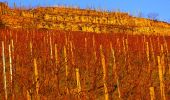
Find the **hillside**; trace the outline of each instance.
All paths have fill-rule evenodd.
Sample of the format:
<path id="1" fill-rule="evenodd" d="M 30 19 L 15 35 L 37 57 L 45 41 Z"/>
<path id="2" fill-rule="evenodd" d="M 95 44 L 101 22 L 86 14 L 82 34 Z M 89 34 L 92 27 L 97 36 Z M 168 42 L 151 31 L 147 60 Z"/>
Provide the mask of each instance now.
<path id="1" fill-rule="evenodd" d="M 0 100 L 170 100 L 170 26 L 168 23 L 130 16 L 128 13 L 101 11 L 75 8 L 57 7 L 40 7 L 29 9 L 10 8 L 4 3 L 0 3 L 0 74 Z"/>
<path id="2" fill-rule="evenodd" d="M 151 20 L 142 18 L 133 17 L 129 15 L 127 14 L 129 13 L 114 12 L 85 9 L 74 8 L 58 7 L 39 7 L 31 9 L 28 9 L 10 8 L 6 5 L 2 3 L 1 2 L 0 13 L 1 15 L 0 20 L 1 26 L 4 26 L 12 28 L 39 28 L 54 29 L 58 30 L 75 31 L 93 32 L 100 33 L 122 33 L 124 32 L 132 34 L 160 34 L 169 35 L 170 31 L 170 26 L 168 23 Z"/>

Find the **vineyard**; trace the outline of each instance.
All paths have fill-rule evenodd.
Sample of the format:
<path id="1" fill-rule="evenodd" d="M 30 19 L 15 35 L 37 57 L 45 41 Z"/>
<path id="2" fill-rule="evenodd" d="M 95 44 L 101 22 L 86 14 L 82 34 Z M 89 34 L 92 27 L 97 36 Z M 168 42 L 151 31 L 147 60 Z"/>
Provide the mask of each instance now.
<path id="1" fill-rule="evenodd" d="M 84 9 L 68 7 L 45 7 L 25 8 L 9 7 L 7 2 L 0 2 L 0 81 L 0 100 L 170 100 L 170 24 L 152 19 L 140 18 L 132 16 L 127 13 L 116 11 L 115 12 L 95 9 Z"/>
<path id="2" fill-rule="evenodd" d="M 11 100 L 78 100 L 138 100 L 170 100 L 170 53 L 170 37 L 161 35 L 130 35 L 123 33 L 116 34 L 112 33 L 108 34 L 100 34 L 84 32 L 62 31 L 39 29 L 32 30 L 22 29 L 0 29 L 0 67 L 0 100 L 8 99 Z"/>

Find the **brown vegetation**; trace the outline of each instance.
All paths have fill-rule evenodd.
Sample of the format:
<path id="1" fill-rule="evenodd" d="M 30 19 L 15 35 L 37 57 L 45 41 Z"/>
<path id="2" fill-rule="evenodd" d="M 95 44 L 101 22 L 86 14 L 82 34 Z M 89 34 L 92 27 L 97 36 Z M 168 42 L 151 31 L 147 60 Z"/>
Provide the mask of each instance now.
<path id="1" fill-rule="evenodd" d="M 0 79 L 0 98 L 6 98 L 10 99 L 13 98 L 18 100 L 27 98 L 29 100 L 33 99 L 40 100 L 44 100 L 48 99 L 53 100 L 60 100 L 64 99 L 68 100 L 72 99 L 77 100 L 81 99 L 90 100 L 94 100 L 99 99 L 104 100 L 124 100 L 128 99 L 132 100 L 137 99 L 152 100 L 156 99 L 161 100 L 170 99 L 170 77 L 169 79 L 170 71 L 170 36 L 140 35 L 116 34 L 101 34 L 82 32 L 72 32 L 48 30 L 33 30 L 19 29 L 13 30 L 5 29 L 0 31 L 0 41 L 3 43 L 0 46 L 0 57 L 0 66 L 4 66 L 0 68 Z"/>

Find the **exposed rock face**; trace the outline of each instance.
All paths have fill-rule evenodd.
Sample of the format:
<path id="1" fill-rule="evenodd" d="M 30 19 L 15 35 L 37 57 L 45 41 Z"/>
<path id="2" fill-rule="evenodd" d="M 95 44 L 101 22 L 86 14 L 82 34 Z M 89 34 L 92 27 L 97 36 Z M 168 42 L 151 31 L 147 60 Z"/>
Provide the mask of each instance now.
<path id="1" fill-rule="evenodd" d="M 170 34 L 170 25 L 166 23 L 151 20 L 142 18 L 136 18 L 128 15 L 128 13 L 112 12 L 100 11 L 84 9 L 75 8 L 55 7 L 42 7 L 31 9 L 9 9 L 7 5 L 3 3 L 1 4 L 0 2 L 1 8 L 1 12 L 3 12 L 1 17 L 2 23 L 5 23 L 5 27 L 6 26 L 14 28 L 40 28 L 55 29 L 59 30 L 78 31 L 92 32 L 101 33 L 113 33 L 111 32 L 117 33 L 121 33 L 125 32 L 135 34 L 142 34 L 140 33 L 147 34 L 153 33 L 156 34 L 160 33 L 163 34 Z"/>

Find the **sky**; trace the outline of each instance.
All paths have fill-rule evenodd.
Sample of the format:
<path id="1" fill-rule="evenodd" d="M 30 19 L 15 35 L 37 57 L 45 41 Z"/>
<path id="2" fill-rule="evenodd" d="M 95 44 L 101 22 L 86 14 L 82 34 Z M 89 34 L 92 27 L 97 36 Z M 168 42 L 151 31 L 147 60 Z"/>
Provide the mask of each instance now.
<path id="1" fill-rule="evenodd" d="M 45 6 L 58 6 L 56 5 L 63 6 L 78 6 L 81 8 L 99 8 L 105 10 L 114 11 L 118 11 L 118 10 L 123 12 L 127 12 L 134 16 L 138 16 L 140 12 L 141 13 L 143 17 L 147 18 L 149 13 L 159 14 L 157 18 L 158 20 L 170 22 L 170 0 L 0 0 L 1 1 L 6 1 L 11 6 L 9 7 L 13 7 L 14 3 L 19 7 L 21 6 L 28 7 Z"/>

